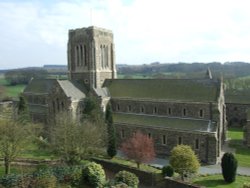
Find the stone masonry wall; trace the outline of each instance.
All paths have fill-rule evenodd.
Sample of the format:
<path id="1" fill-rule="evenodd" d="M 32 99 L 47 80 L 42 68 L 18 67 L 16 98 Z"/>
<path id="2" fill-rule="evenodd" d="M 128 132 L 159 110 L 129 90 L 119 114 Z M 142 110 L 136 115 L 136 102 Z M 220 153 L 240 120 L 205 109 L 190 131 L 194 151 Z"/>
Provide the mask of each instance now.
<path id="1" fill-rule="evenodd" d="M 245 145 L 250 148 L 250 121 L 248 120 L 246 124 L 246 126 L 245 124 L 243 131 L 244 129 L 244 139 L 243 137 Z"/>
<path id="2" fill-rule="evenodd" d="M 226 109 L 227 121 L 229 126 L 244 126 L 244 125 L 246 122 L 247 118 L 247 114 L 246 112 L 247 110 L 250 106 L 250 104 L 244 104 L 230 103 L 226 103 Z"/>
<path id="3" fill-rule="evenodd" d="M 154 114 L 166 116 L 181 117 L 187 117 L 201 119 L 211 119 L 212 114 L 211 109 L 211 104 L 209 103 L 196 103 L 174 102 L 167 102 L 161 101 L 157 102 L 151 101 L 146 101 L 132 100 L 130 99 L 126 100 L 116 99 L 111 99 L 112 101 L 112 108 L 114 112 L 138 113 L 150 114 Z M 184 115 L 184 108 L 186 112 L 186 115 Z M 200 112 L 202 109 L 202 116 L 201 116 Z M 143 111 L 142 113 L 142 109 L 143 107 Z"/>
<path id="4" fill-rule="evenodd" d="M 198 156 L 201 162 L 211 164 L 215 164 L 217 161 L 217 139 L 215 133 L 207 133 L 186 131 L 182 131 L 170 129 L 158 128 L 148 127 L 133 125 L 119 124 L 115 124 L 117 132 L 118 143 L 120 144 L 130 137 L 138 131 L 142 132 L 144 134 L 150 135 L 154 141 L 155 149 L 158 156 L 165 156 L 170 154 L 170 152 L 176 145 L 181 144 L 189 145 L 195 152 Z M 196 141 L 198 139 L 198 146 L 197 148 Z M 163 138 L 165 135 L 165 144 Z M 181 143 L 178 142 L 181 137 Z"/>

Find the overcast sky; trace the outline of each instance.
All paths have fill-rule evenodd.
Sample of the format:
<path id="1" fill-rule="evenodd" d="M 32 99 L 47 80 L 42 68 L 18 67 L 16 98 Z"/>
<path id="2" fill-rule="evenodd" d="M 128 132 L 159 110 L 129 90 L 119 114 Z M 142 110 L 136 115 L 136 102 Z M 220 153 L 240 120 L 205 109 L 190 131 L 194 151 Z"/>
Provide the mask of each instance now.
<path id="1" fill-rule="evenodd" d="M 116 63 L 137 64 L 150 63 L 156 61 L 163 63 L 168 62 L 206 62 L 217 61 L 221 62 L 232 61 L 243 61 L 250 62 L 250 0 L 67 0 L 0 0 L 0 69 L 14 68 L 32 66 L 41 66 L 45 64 L 67 64 L 66 50 L 69 29 L 85 27 L 92 25 L 113 30 L 116 50 Z"/>

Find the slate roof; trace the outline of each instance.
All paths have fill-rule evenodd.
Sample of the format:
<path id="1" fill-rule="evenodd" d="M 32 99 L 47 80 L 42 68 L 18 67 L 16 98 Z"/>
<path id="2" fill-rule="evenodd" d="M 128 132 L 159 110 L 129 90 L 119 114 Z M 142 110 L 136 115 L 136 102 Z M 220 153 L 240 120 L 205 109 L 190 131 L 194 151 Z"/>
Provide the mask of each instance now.
<path id="1" fill-rule="evenodd" d="M 79 86 L 79 84 L 72 82 L 68 80 L 47 79 L 46 79 L 33 79 L 27 86 L 24 90 L 24 93 L 33 93 L 46 94 L 51 93 L 53 86 L 55 86 L 57 83 L 60 86 L 66 95 L 67 97 L 71 97 L 72 100 L 78 100 L 82 99 L 86 97 L 85 93 L 84 88 Z"/>
<path id="2" fill-rule="evenodd" d="M 61 87 L 65 93 L 67 97 L 71 97 L 72 100 L 79 100 L 84 98 L 87 96 L 75 85 L 74 84 L 74 83 L 68 80 L 58 80 L 58 82 Z"/>
<path id="3" fill-rule="evenodd" d="M 159 116 L 140 114 L 117 113 L 116 113 L 113 113 L 113 117 L 115 125 L 116 124 L 123 124 L 134 125 L 153 128 L 166 128 L 176 130 L 187 131 L 208 132 L 215 132 L 216 128 L 215 123 L 208 120 L 196 119 L 189 119 L 173 117 Z"/>
<path id="4" fill-rule="evenodd" d="M 58 80 L 54 79 L 32 79 L 25 89 L 24 90 L 23 92 L 26 93 L 30 93 L 28 92 L 35 93 L 45 93 L 45 94 L 50 92 L 53 86 L 56 82 Z"/>
<path id="5" fill-rule="evenodd" d="M 112 98 L 123 98 L 146 99 L 162 99 L 172 101 L 179 101 L 202 102 L 213 102 L 217 101 L 220 89 L 220 82 L 216 80 L 208 79 L 174 79 L 109 79 L 105 81 L 103 86 L 108 88 Z"/>
<path id="6" fill-rule="evenodd" d="M 225 93 L 225 99 L 226 101 L 224 102 L 229 103 L 246 104 L 250 104 L 250 91 L 249 89 L 247 90 L 226 90 Z"/>

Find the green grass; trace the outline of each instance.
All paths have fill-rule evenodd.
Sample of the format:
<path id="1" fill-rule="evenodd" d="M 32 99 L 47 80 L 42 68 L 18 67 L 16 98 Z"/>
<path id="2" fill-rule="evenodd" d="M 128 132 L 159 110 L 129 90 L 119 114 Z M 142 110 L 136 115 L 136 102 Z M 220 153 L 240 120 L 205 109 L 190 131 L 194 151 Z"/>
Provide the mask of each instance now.
<path id="1" fill-rule="evenodd" d="M 205 186 L 209 188 L 211 187 L 220 188 L 242 188 L 244 183 L 246 183 L 250 182 L 250 177 L 248 176 L 237 176 L 235 182 L 229 184 L 224 181 L 223 176 L 218 174 L 219 175 L 212 175 L 195 178 L 193 181 L 194 184 Z"/>
<path id="2" fill-rule="evenodd" d="M 17 85 L 13 86 L 9 85 L 9 84 L 5 79 L 3 75 L 4 74 L 0 74 L 0 86 L 3 86 L 4 87 L 4 91 L 3 96 L 8 97 L 10 97 L 17 98 L 21 92 L 22 92 L 26 85 Z"/>
<path id="3" fill-rule="evenodd" d="M 243 132 L 242 128 L 229 128 L 228 131 L 228 136 L 231 140 L 230 141 L 229 146 L 236 149 L 236 151 L 235 155 L 238 161 L 238 165 L 241 166 L 246 167 L 250 167 L 250 149 L 243 145 Z"/>
<path id="4" fill-rule="evenodd" d="M 105 159 L 101 158 L 101 160 L 111 161 L 111 162 L 120 164 L 131 167 L 137 168 L 137 164 L 134 162 L 130 160 L 123 159 L 118 157 L 115 157 L 111 159 Z M 146 164 L 141 164 L 140 166 L 140 170 L 146 171 L 148 172 L 161 173 L 161 170 L 157 169 Z"/>
<path id="5" fill-rule="evenodd" d="M 51 152 L 47 150 L 43 149 L 39 149 L 39 147 L 34 143 L 32 143 L 28 145 L 27 146 L 22 152 L 20 156 L 21 158 L 25 158 L 39 160 L 52 159 L 50 160 L 54 159 L 57 159 L 58 157 Z"/>
<path id="6" fill-rule="evenodd" d="M 18 174 L 31 173 L 35 171 L 36 169 L 36 167 L 32 166 L 22 166 L 18 165 L 20 166 L 15 165 L 11 165 L 10 169 L 10 173 L 13 174 Z M 0 176 L 2 176 L 6 173 L 4 173 L 5 170 L 2 164 L 0 167 Z"/>
<path id="7" fill-rule="evenodd" d="M 5 95 L 10 97 L 14 97 L 14 98 L 18 97 L 21 92 L 22 92 L 26 85 L 17 85 L 13 86 L 5 86 L 6 92 L 6 94 Z"/>

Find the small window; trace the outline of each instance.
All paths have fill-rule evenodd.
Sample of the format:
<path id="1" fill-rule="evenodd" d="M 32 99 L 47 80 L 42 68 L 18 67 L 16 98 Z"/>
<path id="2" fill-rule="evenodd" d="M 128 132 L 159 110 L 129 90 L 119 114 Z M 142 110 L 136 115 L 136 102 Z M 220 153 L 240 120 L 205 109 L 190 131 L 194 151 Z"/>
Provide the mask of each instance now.
<path id="1" fill-rule="evenodd" d="M 199 147 L 199 139 L 196 139 L 195 142 L 195 149 L 197 149 L 198 151 Z"/>
<path id="2" fill-rule="evenodd" d="M 125 132 L 122 128 L 121 133 L 121 138 L 125 138 Z"/>
<path id="3" fill-rule="evenodd" d="M 239 109 L 236 107 L 234 107 L 234 111 L 237 111 Z"/>
<path id="4" fill-rule="evenodd" d="M 151 138 L 152 137 L 151 133 L 148 133 L 148 138 Z"/>
<path id="5" fill-rule="evenodd" d="M 61 102 L 61 107 L 63 111 L 64 109 L 64 104 L 65 103 Z"/>
<path id="6" fill-rule="evenodd" d="M 178 137 L 178 144 L 181 145 L 182 143 L 182 137 Z"/>
<path id="7" fill-rule="evenodd" d="M 157 111 L 157 107 L 154 107 L 153 112 L 155 114 L 156 114 L 158 110 Z"/>
<path id="8" fill-rule="evenodd" d="M 202 109 L 200 109 L 199 114 L 200 117 L 203 117 L 204 114 Z"/>
<path id="9" fill-rule="evenodd" d="M 116 108 L 118 112 L 120 109 L 120 107 L 118 103 L 116 107 L 118 108 Z"/>
<path id="10" fill-rule="evenodd" d="M 167 144 L 166 135 L 162 135 L 162 144 L 165 145 Z"/>
<path id="11" fill-rule="evenodd" d="M 141 107 L 140 108 L 141 113 L 144 113 L 145 111 L 144 107 L 143 106 Z"/>
<path id="12" fill-rule="evenodd" d="M 87 85 L 89 83 L 88 79 L 85 79 L 84 81 Z"/>
<path id="13" fill-rule="evenodd" d="M 186 109 L 184 107 L 183 112 L 183 116 L 186 116 Z"/>
<path id="14" fill-rule="evenodd" d="M 58 98 L 56 99 L 57 105 L 57 110 L 60 111 L 60 107 L 59 100 Z"/>
<path id="15" fill-rule="evenodd" d="M 55 101 L 51 102 L 53 103 L 53 113 L 55 113 L 56 112 Z"/>
<path id="16" fill-rule="evenodd" d="M 126 108 L 128 108 L 128 112 L 131 112 L 131 108 L 132 110 L 131 105 L 127 105 L 129 106 Z"/>
<path id="17" fill-rule="evenodd" d="M 168 114 L 171 115 L 172 113 L 172 109 L 170 108 L 168 108 Z"/>

